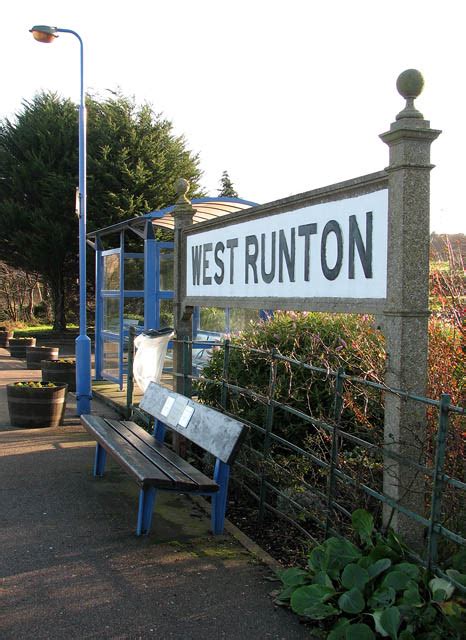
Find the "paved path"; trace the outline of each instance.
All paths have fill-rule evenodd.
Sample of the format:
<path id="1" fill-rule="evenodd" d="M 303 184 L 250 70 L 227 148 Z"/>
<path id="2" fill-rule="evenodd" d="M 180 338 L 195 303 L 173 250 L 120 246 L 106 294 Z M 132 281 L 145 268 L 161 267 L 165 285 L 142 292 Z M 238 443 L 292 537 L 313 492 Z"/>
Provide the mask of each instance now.
<path id="1" fill-rule="evenodd" d="M 276 584 L 267 580 L 271 571 L 229 536 L 214 538 L 208 535 L 208 520 L 197 505 L 180 496 L 164 493 L 157 505 L 154 517 L 154 532 L 146 538 L 136 538 L 134 534 L 137 506 L 137 487 L 118 468 L 111 465 L 104 480 L 94 480 L 91 474 L 93 445 L 75 417 L 75 403 L 70 399 L 64 426 L 31 430 L 12 428 L 8 422 L 5 383 L 20 379 L 39 379 L 39 372 L 26 371 L 24 362 L 10 358 L 5 350 L 0 349 L 0 636 L 1 640 L 144 639 L 148 638 L 193 640 L 228 639 L 298 639 L 310 637 L 310 632 L 288 612 L 274 607 L 268 594 Z M 110 413 L 110 409 L 94 406 L 94 411 Z"/>

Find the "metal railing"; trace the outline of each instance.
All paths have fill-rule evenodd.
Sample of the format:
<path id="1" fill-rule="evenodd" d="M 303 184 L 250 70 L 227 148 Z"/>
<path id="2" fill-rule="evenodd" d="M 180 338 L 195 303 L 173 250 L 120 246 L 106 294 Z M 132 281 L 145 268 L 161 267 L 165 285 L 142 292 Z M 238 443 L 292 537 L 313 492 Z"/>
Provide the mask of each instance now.
<path id="1" fill-rule="evenodd" d="M 346 374 L 343 370 L 333 371 L 313 366 L 282 355 L 273 349 L 269 352 L 241 347 L 226 340 L 213 346 L 223 350 L 222 375 L 215 379 L 191 376 L 188 358 L 183 358 L 185 389 L 197 388 L 201 398 L 210 387 L 216 389 L 212 402 L 217 408 L 250 425 L 251 436 L 233 468 L 232 479 L 257 506 L 257 524 L 264 527 L 267 511 L 282 518 L 313 543 L 330 535 L 345 535 L 352 512 L 364 500 L 369 509 L 377 511 L 381 507 L 400 513 L 425 531 L 426 542 L 422 554 L 410 550 L 410 556 L 431 571 L 452 581 L 444 572 L 444 559 L 439 556 L 439 546 L 466 547 L 460 512 L 458 517 L 460 524 L 447 526 L 445 522 L 445 495 L 455 491 L 455 503 L 460 504 L 466 488 L 465 481 L 446 472 L 447 441 L 453 415 L 458 422 L 466 412 L 464 408 L 453 405 L 449 394 L 444 394 L 437 400 L 419 396 L 375 382 Z M 428 451 L 423 460 L 404 455 L 383 441 L 383 425 L 379 424 L 369 438 L 364 430 L 350 432 L 344 419 L 348 396 L 347 386 L 368 390 L 382 397 L 387 394 L 394 394 L 402 401 L 421 403 L 430 410 L 438 412 L 436 427 L 430 434 Z M 320 376 L 329 387 L 333 395 L 332 415 L 323 417 L 279 401 L 276 397 L 278 366 L 305 371 L 311 376 Z M 409 502 L 396 501 L 382 490 L 382 474 L 390 462 L 399 464 L 398 468 L 409 469 L 423 479 L 425 487 L 425 513 L 418 513 L 410 508 Z M 256 356 L 263 367 L 268 366 L 268 383 L 266 389 L 256 390 L 237 385 L 230 377 L 231 356 L 236 351 L 245 351 Z M 277 432 L 276 425 L 286 416 L 309 426 L 309 433 L 319 433 L 325 440 L 325 448 L 315 449 L 302 443 L 293 442 Z M 371 484 L 365 478 L 352 474 L 349 465 L 341 462 L 355 451 L 376 468 L 376 481 Z M 262 422 L 246 420 L 242 401 L 260 406 L 264 409 Z M 302 465 L 313 473 L 300 472 L 293 479 L 293 472 Z M 293 458 L 294 465 L 287 466 L 286 456 Z M 188 354 L 190 341 L 184 340 Z M 279 484 L 286 477 L 285 488 Z M 465 589 L 458 583 L 454 583 L 461 591 Z"/>

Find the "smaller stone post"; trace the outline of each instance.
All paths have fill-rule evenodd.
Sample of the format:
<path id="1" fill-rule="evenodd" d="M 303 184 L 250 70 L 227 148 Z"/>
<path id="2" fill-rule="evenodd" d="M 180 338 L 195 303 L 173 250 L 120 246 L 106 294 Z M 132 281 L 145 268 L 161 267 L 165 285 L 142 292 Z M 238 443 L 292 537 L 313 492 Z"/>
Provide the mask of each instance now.
<path id="1" fill-rule="evenodd" d="M 384 312 L 383 327 L 386 339 L 387 359 L 386 385 L 425 397 L 427 381 L 429 295 L 430 193 L 430 145 L 441 132 L 430 128 L 430 124 L 414 106 L 414 99 L 420 95 L 423 87 L 423 76 L 416 70 L 411 69 L 402 73 L 397 80 L 397 89 L 406 100 L 405 108 L 397 115 L 388 132 L 381 135 L 381 139 L 389 146 L 390 160 L 387 170 L 389 179 L 388 251 L 387 278 L 387 299 Z M 422 464 L 424 460 L 426 433 L 426 406 L 387 392 L 385 399 L 385 416 L 384 439 L 386 445 L 393 451 Z M 424 508 L 425 478 L 410 466 L 386 457 L 384 468 L 384 492 L 399 504 L 422 515 Z M 408 517 L 397 511 L 392 514 L 390 509 L 385 509 L 385 520 L 414 548 L 421 549 L 423 529 Z"/>
<path id="2" fill-rule="evenodd" d="M 175 375 L 174 380 L 174 390 L 181 394 L 186 393 L 183 378 L 179 375 L 183 373 L 183 345 L 180 341 L 185 337 L 192 339 L 192 319 L 193 307 L 186 307 L 182 305 L 186 294 L 186 251 L 182 233 L 185 228 L 192 225 L 195 211 L 187 197 L 190 185 L 186 179 L 179 179 L 176 184 L 177 200 L 172 215 L 174 219 L 174 323 L 177 341 L 174 345 L 174 371 Z M 189 348 L 189 361 L 192 362 L 192 349 Z"/>

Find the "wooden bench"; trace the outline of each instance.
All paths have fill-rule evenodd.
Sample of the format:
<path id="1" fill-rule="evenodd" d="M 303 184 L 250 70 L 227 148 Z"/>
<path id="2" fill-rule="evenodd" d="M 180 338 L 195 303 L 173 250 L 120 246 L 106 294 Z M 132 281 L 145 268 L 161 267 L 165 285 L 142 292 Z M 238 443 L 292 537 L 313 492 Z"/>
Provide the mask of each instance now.
<path id="1" fill-rule="evenodd" d="M 223 533 L 230 467 L 248 428 L 240 422 L 151 381 L 139 405 L 143 410 L 156 419 L 153 436 L 133 422 L 114 420 L 91 415 L 80 416 L 83 426 L 97 441 L 93 476 L 103 476 L 107 453 L 123 467 L 136 481 L 140 488 L 136 535 L 149 534 L 157 490 L 212 496 L 211 523 L 213 534 Z M 164 443 L 167 427 L 216 457 L 213 479 L 209 478 L 178 455 Z"/>

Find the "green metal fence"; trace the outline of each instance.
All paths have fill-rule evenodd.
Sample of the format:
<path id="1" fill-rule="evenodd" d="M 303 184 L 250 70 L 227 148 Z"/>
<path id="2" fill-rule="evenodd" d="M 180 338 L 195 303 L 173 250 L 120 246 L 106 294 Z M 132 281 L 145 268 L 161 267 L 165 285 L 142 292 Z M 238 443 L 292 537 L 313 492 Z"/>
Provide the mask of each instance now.
<path id="1" fill-rule="evenodd" d="M 254 353 L 262 372 L 268 371 L 268 382 L 265 393 L 239 385 L 232 379 L 230 363 L 234 352 L 246 350 L 225 340 L 214 347 L 223 350 L 222 376 L 211 379 L 203 375 L 198 379 L 190 375 L 189 356 L 192 343 L 185 339 L 184 375 L 185 388 L 197 390 L 201 398 L 209 387 L 216 390 L 210 401 L 223 411 L 249 424 L 250 436 L 233 468 L 232 479 L 255 505 L 258 526 L 265 527 L 268 513 L 283 518 L 305 539 L 315 542 L 331 535 L 345 535 L 349 530 L 351 511 L 363 505 L 379 515 L 380 524 L 382 508 L 401 513 L 425 532 L 424 548 L 410 554 L 419 563 L 441 576 L 450 578 L 444 574 L 446 556 L 466 545 L 462 507 L 466 486 L 464 480 L 449 474 L 446 464 L 449 452 L 448 443 L 452 422 L 464 419 L 465 409 L 452 404 L 449 395 L 443 394 L 438 401 L 387 387 L 382 384 L 348 375 L 343 370 L 333 371 L 323 369 L 284 356 L 273 350 L 268 352 L 247 348 L 249 354 Z M 423 447 L 423 460 L 413 459 L 394 450 L 383 442 L 383 424 L 379 424 L 375 433 L 346 429 L 344 417 L 349 402 L 348 387 L 356 396 L 361 388 L 373 395 L 369 402 L 382 404 L 385 394 L 395 394 L 401 401 L 421 403 L 430 411 L 437 411 L 436 426 Z M 332 415 L 316 417 L 313 412 L 294 407 L 292 402 L 285 404 L 276 399 L 277 387 L 283 380 L 279 368 L 291 375 L 297 369 L 321 378 L 333 395 Z M 400 463 L 422 478 L 425 489 L 425 512 L 417 513 L 403 503 L 395 501 L 382 490 L 382 473 L 391 460 Z M 279 425 L 290 419 L 308 426 L 310 437 L 319 437 L 318 446 L 304 446 L 280 435 Z M 245 418 L 244 405 L 261 410 L 262 419 L 251 421 Z M 452 508 L 455 516 L 451 525 Z M 455 423 L 455 430 L 462 428 Z"/>

